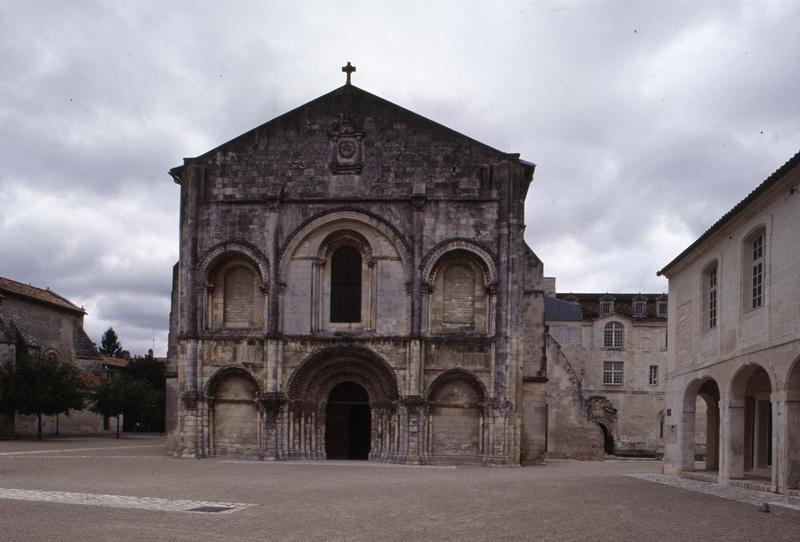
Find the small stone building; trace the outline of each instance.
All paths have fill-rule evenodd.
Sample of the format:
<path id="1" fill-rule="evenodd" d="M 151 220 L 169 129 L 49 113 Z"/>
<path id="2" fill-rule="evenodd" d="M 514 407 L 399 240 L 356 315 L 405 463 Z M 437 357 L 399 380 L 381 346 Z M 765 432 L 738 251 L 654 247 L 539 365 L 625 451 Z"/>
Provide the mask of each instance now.
<path id="1" fill-rule="evenodd" d="M 664 376 L 667 348 L 667 296 L 662 294 L 578 293 L 555 293 L 546 299 L 545 318 L 549 335 L 572 368 L 581 386 L 581 399 L 585 412 L 602 432 L 605 453 L 632 456 L 660 456 L 663 452 Z M 586 438 L 576 439 L 570 423 L 551 423 L 548 451 L 553 456 L 572 457 L 585 455 Z"/>
<path id="2" fill-rule="evenodd" d="M 666 388 L 666 472 L 800 496 L 800 242 L 800 152 L 770 176 L 661 271 L 669 280 L 669 345 Z M 697 461 L 695 442 L 696 425 L 706 423 L 707 444 L 704 461 Z M 706 405 L 705 413 L 696 410 L 698 398 Z"/>
<path id="3" fill-rule="evenodd" d="M 169 172 L 180 188 L 180 257 L 174 280 L 169 359 L 178 369 L 177 390 L 180 400 L 173 443 L 179 457 L 242 456 L 276 459 L 358 458 L 391 462 L 513 464 L 542 461 L 545 452 L 546 382 L 541 262 L 523 240 L 524 201 L 535 167 L 514 154 L 499 151 L 351 85 L 347 84 L 180 165 Z"/>
<path id="4" fill-rule="evenodd" d="M 51 290 L 39 288 L 0 276 L 0 363 L 15 363 L 18 348 L 25 348 L 31 356 L 53 357 L 73 364 L 81 369 L 87 382 L 96 382 L 101 372 L 102 359 L 93 343 L 83 329 L 84 310 Z M 43 416 L 43 434 L 87 434 L 102 433 L 104 429 L 104 418 L 88 411 L 76 411 L 67 415 Z M 6 412 L 0 414 L 0 435 L 30 436 L 37 434 L 37 421 L 35 417 Z"/>

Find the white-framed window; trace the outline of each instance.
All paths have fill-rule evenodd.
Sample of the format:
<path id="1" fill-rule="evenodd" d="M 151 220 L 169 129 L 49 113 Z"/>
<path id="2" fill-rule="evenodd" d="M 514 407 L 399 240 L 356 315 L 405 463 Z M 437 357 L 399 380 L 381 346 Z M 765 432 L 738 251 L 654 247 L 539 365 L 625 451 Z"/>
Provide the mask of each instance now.
<path id="1" fill-rule="evenodd" d="M 648 384 L 654 386 L 658 384 L 658 365 L 649 365 Z"/>
<path id="2" fill-rule="evenodd" d="M 604 332 L 604 347 L 611 349 L 622 349 L 624 345 L 624 327 L 622 323 L 618 322 L 610 322 L 605 325 Z"/>
<path id="3" fill-rule="evenodd" d="M 600 314 L 603 315 L 611 314 L 614 309 L 614 305 L 613 301 L 609 300 L 601 300 L 600 305 Z"/>
<path id="4" fill-rule="evenodd" d="M 705 268 L 703 275 L 704 303 L 704 329 L 708 330 L 716 328 L 717 324 L 718 298 L 718 267 L 716 261 Z"/>
<path id="5" fill-rule="evenodd" d="M 633 305 L 633 309 L 634 315 L 638 317 L 642 317 L 646 315 L 646 301 L 640 300 L 635 300 Z"/>
<path id="6" fill-rule="evenodd" d="M 751 308 L 755 309 L 764 305 L 764 286 L 765 264 L 764 254 L 765 250 L 765 236 L 763 230 L 750 242 L 751 260 Z"/>
<path id="7" fill-rule="evenodd" d="M 661 300 L 660 299 L 657 303 L 657 312 L 658 316 L 661 316 L 666 317 L 668 312 L 668 305 L 667 301 Z"/>
<path id="8" fill-rule="evenodd" d="M 624 382 L 624 363 L 617 361 L 605 361 L 603 365 L 603 383 L 610 385 L 622 385 Z"/>

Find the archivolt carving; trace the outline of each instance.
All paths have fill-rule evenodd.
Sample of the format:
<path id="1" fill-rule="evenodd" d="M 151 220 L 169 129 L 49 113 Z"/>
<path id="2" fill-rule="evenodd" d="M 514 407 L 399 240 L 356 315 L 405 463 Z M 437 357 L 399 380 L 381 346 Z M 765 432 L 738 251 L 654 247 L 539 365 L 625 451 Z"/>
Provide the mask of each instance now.
<path id="1" fill-rule="evenodd" d="M 305 238 L 315 230 L 331 222 L 349 220 L 359 222 L 373 227 L 385 236 L 393 245 L 400 255 L 406 275 L 407 281 L 413 278 L 411 252 L 399 232 L 393 227 L 375 215 L 364 211 L 348 210 L 332 210 L 308 220 L 294 231 L 289 237 L 281 252 L 279 270 L 279 278 L 280 282 L 286 282 L 286 274 L 289 262 L 297 247 Z"/>
<path id="2" fill-rule="evenodd" d="M 321 244 L 317 256 L 320 261 L 324 261 L 327 257 L 327 253 L 335 251 L 338 248 L 345 245 L 352 245 L 359 248 L 365 261 L 372 261 L 372 249 L 367 239 L 359 233 L 351 230 L 339 230 L 329 235 Z"/>
<path id="3" fill-rule="evenodd" d="M 217 262 L 221 259 L 228 256 L 235 255 L 243 256 L 251 261 L 259 270 L 261 283 L 266 287 L 268 283 L 269 271 L 269 264 L 267 258 L 262 254 L 260 250 L 253 246 L 242 242 L 225 242 L 214 246 L 208 250 L 199 263 L 198 269 L 205 282 L 209 282 L 212 271 Z"/>
<path id="4" fill-rule="evenodd" d="M 241 376 L 251 381 L 254 385 L 258 393 L 260 394 L 260 389 L 257 381 L 251 373 L 243 367 L 236 365 L 231 365 L 219 369 L 213 373 L 206 383 L 204 390 L 207 397 L 213 397 L 219 384 L 226 378 L 232 376 Z"/>
<path id="5" fill-rule="evenodd" d="M 479 378 L 478 378 L 471 372 L 462 368 L 453 368 L 445 371 L 436 377 L 429 387 L 426 396 L 429 401 L 433 398 L 434 394 L 442 387 L 446 384 L 453 381 L 463 381 L 470 385 L 477 392 L 481 405 L 485 402 L 488 396 L 485 387 Z"/>
<path id="6" fill-rule="evenodd" d="M 321 349 L 313 353 L 295 370 L 288 383 L 288 396 L 291 401 L 309 402 L 318 403 L 325 400 L 333 386 L 345 381 L 354 382 L 364 387 L 369 396 L 370 402 L 392 402 L 398 400 L 398 388 L 396 376 L 392 368 L 376 353 L 366 348 L 355 346 L 335 346 Z"/>
<path id="7" fill-rule="evenodd" d="M 497 270 L 495 261 L 491 254 L 486 250 L 472 241 L 465 239 L 454 239 L 440 243 L 433 248 L 423 260 L 423 280 L 433 285 L 434 279 L 433 275 L 434 270 L 441 261 L 452 252 L 462 251 L 470 253 L 476 256 L 483 264 L 481 267 L 484 273 L 485 284 L 488 286 L 497 282 Z"/>

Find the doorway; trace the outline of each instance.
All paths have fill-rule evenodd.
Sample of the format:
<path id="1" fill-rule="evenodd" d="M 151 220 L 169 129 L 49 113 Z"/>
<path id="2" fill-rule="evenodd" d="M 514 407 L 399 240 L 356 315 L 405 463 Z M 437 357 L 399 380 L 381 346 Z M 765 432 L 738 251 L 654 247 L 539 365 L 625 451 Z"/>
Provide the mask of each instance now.
<path id="1" fill-rule="evenodd" d="M 365 389 L 358 384 L 351 382 L 344 382 L 333 388 L 329 394 L 326 413 L 326 459 L 337 459 L 366 460 L 369 456 L 371 436 L 371 414 L 368 395 Z"/>
<path id="2" fill-rule="evenodd" d="M 613 434 L 609 430 L 605 425 L 601 423 L 597 423 L 601 430 L 602 430 L 604 443 L 604 451 L 606 455 L 614 455 L 615 451 L 615 446 Z"/>

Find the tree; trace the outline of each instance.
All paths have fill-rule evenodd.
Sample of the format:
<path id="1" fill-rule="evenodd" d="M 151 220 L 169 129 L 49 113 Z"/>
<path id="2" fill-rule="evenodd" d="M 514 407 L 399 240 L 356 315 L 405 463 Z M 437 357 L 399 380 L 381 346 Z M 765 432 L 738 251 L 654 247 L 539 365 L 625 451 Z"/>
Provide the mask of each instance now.
<path id="1" fill-rule="evenodd" d="M 138 423 L 149 430 L 163 431 L 165 414 L 165 365 L 154 358 L 152 350 L 149 350 L 147 356 L 132 358 L 125 368 L 123 379 L 127 381 L 128 393 L 136 392 L 138 399 L 131 398 L 127 401 L 124 413 L 124 422 L 127 431 L 135 431 Z"/>
<path id="2" fill-rule="evenodd" d="M 123 379 L 115 379 L 110 382 L 104 382 L 91 390 L 89 400 L 90 404 L 89 409 L 93 412 L 100 414 L 106 417 L 117 417 L 116 432 L 116 438 L 120 437 L 119 415 L 123 414 L 125 407 L 125 398 L 127 392 L 124 388 L 124 383 Z"/>
<path id="3" fill-rule="evenodd" d="M 104 333 L 101 339 L 101 346 L 99 349 L 100 353 L 106 356 L 113 357 L 119 357 L 123 354 L 123 349 L 116 333 L 111 326 Z"/>
<path id="4" fill-rule="evenodd" d="M 12 395 L 6 402 L 22 415 L 37 415 L 37 439 L 42 440 L 42 415 L 57 415 L 62 413 L 69 415 L 69 410 L 83 410 L 88 391 L 78 368 L 71 364 L 63 362 L 53 357 L 40 357 L 32 358 L 24 345 L 18 345 L 15 365 L 12 371 L 13 390 Z"/>

